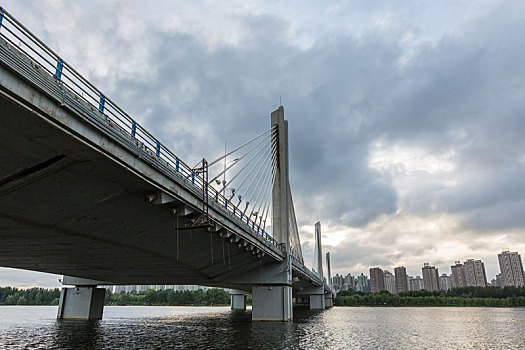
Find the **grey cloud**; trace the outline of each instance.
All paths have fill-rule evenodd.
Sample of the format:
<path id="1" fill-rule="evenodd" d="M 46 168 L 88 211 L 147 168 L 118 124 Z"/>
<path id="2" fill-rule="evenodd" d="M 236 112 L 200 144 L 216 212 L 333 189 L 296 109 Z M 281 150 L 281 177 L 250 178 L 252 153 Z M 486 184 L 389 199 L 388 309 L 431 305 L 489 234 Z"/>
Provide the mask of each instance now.
<path id="1" fill-rule="evenodd" d="M 43 37 L 74 57 L 90 78 L 188 163 L 193 163 L 204 156 L 211 159 L 222 153 L 225 139 L 232 147 L 269 128 L 269 113 L 276 108 L 281 96 L 290 125 L 291 179 L 299 225 L 311 225 L 318 217 L 325 224 L 365 229 L 386 214 L 394 220 L 398 212 L 425 218 L 445 213 L 458 216 L 461 227 L 443 236 L 444 240 L 476 241 L 479 236 L 495 235 L 497 231 L 514 230 L 507 237 L 518 243 L 523 240 L 524 179 L 525 126 L 523 122 L 525 69 L 521 63 L 525 58 L 521 35 L 525 30 L 525 23 L 520 16 L 524 9 L 520 2 L 497 6 L 491 11 L 481 10 L 469 19 L 474 8 L 464 4 L 448 3 L 447 12 L 454 27 L 447 31 L 445 21 L 426 24 L 433 13 L 416 5 L 385 5 L 379 10 L 347 5 L 327 14 L 333 23 L 316 23 L 311 26 L 328 28 L 313 36 L 308 23 L 300 23 L 297 35 L 308 34 L 312 40 L 307 47 L 299 45 L 289 33 L 294 29 L 289 17 L 272 13 L 236 15 L 235 20 L 244 30 L 240 45 L 226 44 L 211 49 L 197 36 L 188 32 L 178 32 L 138 20 L 145 27 L 134 36 L 128 37 L 122 26 L 138 15 L 118 2 L 107 4 L 118 16 L 116 20 L 108 17 L 98 18 L 88 3 L 74 4 L 75 21 L 71 25 L 71 33 L 63 34 L 44 20 L 19 7 L 19 19 L 37 27 Z M 454 150 L 456 187 L 447 187 L 428 180 L 433 175 L 421 173 L 421 188 L 402 200 L 391 175 L 369 168 L 370 148 L 376 140 L 384 140 L 386 144 L 407 143 L 437 154 Z M 402 258 L 448 264 L 441 260 L 434 244 L 415 246 L 407 244 L 402 233 L 386 228 L 366 244 L 349 239 L 331 248 L 334 269 L 350 269 L 362 265 L 390 265 Z M 97 65 L 82 62 L 86 49 L 99 50 L 97 62 L 108 67 L 108 72 L 101 73 Z M 370 19 L 377 15 L 386 15 L 389 23 L 382 27 Z M 44 5 L 27 3 L 35 14 Z M 414 42 L 404 40 L 410 33 L 415 37 Z"/>

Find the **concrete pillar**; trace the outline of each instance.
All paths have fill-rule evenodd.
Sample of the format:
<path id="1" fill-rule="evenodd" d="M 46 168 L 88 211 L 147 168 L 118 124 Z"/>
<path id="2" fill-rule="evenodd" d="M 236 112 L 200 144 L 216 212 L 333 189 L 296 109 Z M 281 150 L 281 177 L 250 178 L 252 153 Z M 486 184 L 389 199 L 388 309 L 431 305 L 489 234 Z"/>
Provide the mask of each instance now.
<path id="1" fill-rule="evenodd" d="M 246 296 L 245 292 L 236 290 L 231 290 L 230 295 L 231 293 L 231 309 L 236 310 L 245 310 L 246 308 Z"/>
<path id="2" fill-rule="evenodd" d="M 76 287 L 63 287 L 61 292 L 57 316 L 58 319 L 73 319 L 96 320 L 102 319 L 105 294 L 105 288 L 97 288 L 97 284 L 105 284 L 104 282 L 66 276 L 62 278 L 62 285 L 73 285 Z"/>
<path id="3" fill-rule="evenodd" d="M 254 286 L 252 289 L 252 321 L 292 321 L 293 317 L 292 292 L 292 286 Z"/>
<path id="4" fill-rule="evenodd" d="M 322 285 L 318 287 L 311 287 L 307 289 L 302 291 L 309 301 L 310 310 L 321 310 L 325 309 L 325 307 L 324 286 Z"/>
<path id="5" fill-rule="evenodd" d="M 284 108 L 281 106 L 275 111 L 271 113 L 271 126 L 277 128 L 276 134 L 277 150 L 277 169 L 272 190 L 272 221 L 273 237 L 280 243 L 284 243 L 288 252 L 289 250 L 289 212 L 288 208 L 289 204 L 288 195 L 289 173 L 288 160 L 288 124 L 284 117 Z"/>
<path id="6" fill-rule="evenodd" d="M 276 268 L 272 268 L 265 272 L 259 272 L 268 276 L 259 284 L 252 287 L 252 321 L 291 321 L 293 317 L 292 284 L 292 272 L 290 256 L 289 217 L 289 207 L 290 203 L 289 192 L 288 141 L 288 125 L 284 117 L 284 109 L 281 105 L 277 110 L 271 113 L 271 125 L 276 128 L 273 141 L 277 142 L 277 168 L 272 191 L 272 222 L 273 236 L 276 241 L 284 245 L 285 251 L 285 259 Z"/>
<path id="7" fill-rule="evenodd" d="M 105 293 L 105 288 L 89 287 L 64 287 L 61 292 L 57 318 L 60 319 L 73 319 L 98 320 L 102 319 Z"/>
<path id="8" fill-rule="evenodd" d="M 331 293 L 329 293 L 324 295 L 325 307 L 326 308 L 332 308 L 333 306 L 333 294 Z"/>
<path id="9" fill-rule="evenodd" d="M 327 283 L 330 288 L 332 287 L 331 273 L 330 258 L 330 252 L 327 252 L 326 255 L 327 274 Z"/>
<path id="10" fill-rule="evenodd" d="M 324 310 L 325 308 L 325 299 L 324 294 L 313 294 L 309 296 L 310 306 L 310 310 Z"/>
<path id="11" fill-rule="evenodd" d="M 318 265 L 314 266 L 315 271 L 321 279 L 322 281 L 324 276 L 323 271 L 322 251 L 321 230 L 321 225 L 319 221 L 315 224 L 315 243 L 314 260 L 317 264 Z"/>

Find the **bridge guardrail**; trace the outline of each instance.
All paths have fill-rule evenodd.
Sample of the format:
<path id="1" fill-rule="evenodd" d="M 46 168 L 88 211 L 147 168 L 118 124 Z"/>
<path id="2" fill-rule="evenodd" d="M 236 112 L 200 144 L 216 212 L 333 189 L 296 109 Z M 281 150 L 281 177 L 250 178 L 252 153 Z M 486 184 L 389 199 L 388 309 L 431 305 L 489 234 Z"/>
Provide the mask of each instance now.
<path id="1" fill-rule="evenodd" d="M 35 68 L 43 71 L 53 77 L 65 94 L 72 92 L 78 98 L 89 104 L 93 109 L 98 111 L 106 120 L 109 125 L 134 140 L 137 146 L 152 155 L 165 162 L 170 170 L 180 175 L 187 180 L 191 179 L 191 183 L 204 193 L 211 200 L 222 206 L 236 219 L 255 234 L 262 237 L 276 250 L 285 253 L 284 248 L 263 228 L 237 207 L 216 189 L 205 181 L 205 176 L 200 176 L 196 169 L 190 167 L 113 101 L 104 94 L 63 59 L 32 33 L 8 12 L 0 7 L 0 35 L 6 42 L 32 60 L 32 64 Z M 292 259 L 314 279 L 321 280 L 311 271 L 291 252 Z"/>
<path id="2" fill-rule="evenodd" d="M 284 249 L 268 232 L 239 209 L 221 193 L 199 176 L 196 170 L 190 167 L 113 101 L 79 73 L 66 61 L 62 58 L 4 9 L 0 7 L 0 35 L 6 42 L 32 60 L 34 67 L 47 73 L 54 78 L 56 83 L 63 89 L 64 94 L 71 92 L 84 101 L 106 118 L 107 124 L 132 138 L 138 147 L 164 161 L 173 172 L 181 175 L 206 194 L 208 198 L 223 206 L 238 220 L 253 232 L 267 241 L 277 250 L 284 254 Z"/>

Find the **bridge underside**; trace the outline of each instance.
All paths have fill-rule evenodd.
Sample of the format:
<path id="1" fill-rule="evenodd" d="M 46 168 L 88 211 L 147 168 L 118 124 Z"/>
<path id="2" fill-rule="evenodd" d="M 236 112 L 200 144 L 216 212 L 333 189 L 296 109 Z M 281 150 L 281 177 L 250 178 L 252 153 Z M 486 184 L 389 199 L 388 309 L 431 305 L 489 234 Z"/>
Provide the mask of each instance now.
<path id="1" fill-rule="evenodd" d="M 183 203 L 173 202 L 170 206 L 150 204 L 145 201 L 146 196 L 156 190 L 154 186 L 130 171 L 123 171 L 122 166 L 38 117 L 29 113 L 4 97 L 0 101 L 0 224 L 0 266 L 12 267 L 75 276 L 111 282 L 117 284 L 196 284 L 213 285 L 216 277 L 234 270 L 250 269 L 262 262 L 257 258 L 205 228 L 184 229 L 188 218 L 170 215 L 170 208 Z"/>
<path id="2" fill-rule="evenodd" d="M 159 189 L 130 169 L 123 170 L 123 165 L 38 116 L 17 105 L 9 96 L 1 95 L 0 100 L 0 219 L 0 266 L 17 268 L 93 279 L 115 284 L 192 284 L 227 287 L 251 292 L 252 284 L 235 282 L 236 277 L 251 270 L 254 275 L 263 266 L 275 263 L 275 259 L 269 256 L 257 257 L 236 242 L 219 236 L 218 232 L 207 227 L 188 229 L 185 225 L 197 212 L 184 216 L 172 215 L 171 209 L 184 207 L 180 200 L 161 205 L 146 202 L 145 197 Z M 310 283 L 298 274 L 294 280 L 298 288 Z"/>
<path id="3" fill-rule="evenodd" d="M 288 178 L 288 126 L 282 106 L 271 114 L 272 128 L 251 141 L 266 135 L 256 146 L 265 141 L 255 157 L 262 151 L 263 164 L 269 168 L 258 180 L 264 179 L 252 207 L 256 206 L 260 191 L 269 179 L 272 185 L 272 222 L 277 238 L 272 238 L 256 224 L 257 212 L 242 212 L 208 183 L 208 167 L 203 159 L 204 175 L 186 165 L 166 147 L 48 48 L 44 46 L 6 12 L 1 12 L 11 27 L 46 52 L 58 65 L 44 68 L 50 62 L 38 53 L 36 60 L 22 48 L 23 38 L 18 46 L 3 32 L 0 47 L 0 266 L 46 272 L 71 276 L 61 294 L 58 318 L 102 318 L 104 291 L 93 284 L 192 284 L 232 288 L 237 308 L 245 302 L 243 291 L 252 293 L 254 320 L 290 321 L 292 317 L 292 294 L 303 301 L 310 298 L 310 308 L 324 308 L 324 295 L 331 294 L 331 288 L 324 284 L 319 276 L 303 265 L 299 237 Z"/>

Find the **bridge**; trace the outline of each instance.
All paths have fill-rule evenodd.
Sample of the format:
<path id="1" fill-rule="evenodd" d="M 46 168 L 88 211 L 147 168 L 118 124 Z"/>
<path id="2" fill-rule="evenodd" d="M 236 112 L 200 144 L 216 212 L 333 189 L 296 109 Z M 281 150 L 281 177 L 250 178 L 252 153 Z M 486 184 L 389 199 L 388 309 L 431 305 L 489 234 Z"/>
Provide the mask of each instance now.
<path id="1" fill-rule="evenodd" d="M 252 320 L 290 321 L 293 315 L 293 304 L 307 304 L 312 310 L 332 307 L 334 291 L 324 280 L 320 223 L 315 224 L 316 242 L 314 269 L 305 267 L 289 181 L 288 126 L 282 106 L 270 114 L 270 128 L 211 162 L 204 159 L 194 166 L 187 164 L 5 10 L 0 8 L 0 180 L 0 266 L 31 270 L 64 275 L 58 318 L 101 319 L 103 310 L 104 289 L 97 286 L 112 284 L 191 284 L 232 289 L 232 309 L 246 308 L 246 294 L 252 293 Z M 328 277 L 330 282 L 329 253 L 327 255 Z"/>

